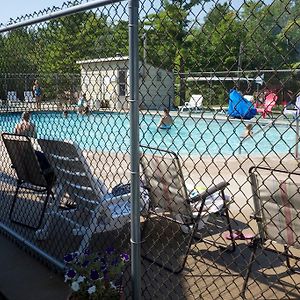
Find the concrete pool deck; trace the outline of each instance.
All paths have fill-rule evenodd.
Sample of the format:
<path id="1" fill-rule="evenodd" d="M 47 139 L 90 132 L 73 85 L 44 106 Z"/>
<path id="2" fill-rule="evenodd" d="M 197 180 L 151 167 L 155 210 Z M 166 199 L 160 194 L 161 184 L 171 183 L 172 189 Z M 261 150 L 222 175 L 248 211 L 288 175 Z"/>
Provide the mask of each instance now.
<path id="1" fill-rule="evenodd" d="M 187 265 L 183 273 L 178 276 L 171 275 L 151 264 L 143 262 L 143 275 L 142 286 L 144 299 L 151 299 L 167 293 L 174 299 L 202 299 L 218 299 L 221 294 L 223 299 L 239 299 L 240 288 L 243 282 L 243 277 L 251 252 L 245 243 L 240 241 L 237 253 L 231 254 L 222 253 L 214 247 L 208 247 L 202 243 L 195 243 L 192 248 L 191 255 L 189 255 Z M 251 186 L 248 180 L 248 171 L 251 166 L 259 164 L 277 166 L 280 160 L 287 169 L 294 170 L 298 168 L 298 163 L 292 155 L 279 156 L 275 154 L 264 157 L 249 155 L 241 155 L 237 157 L 229 157 L 219 156 L 212 158 L 208 156 L 194 157 L 183 157 L 183 172 L 188 184 L 203 184 L 207 185 L 225 180 L 230 183 L 226 193 L 232 195 L 233 203 L 230 208 L 230 214 L 234 228 L 244 228 L 247 233 L 256 232 L 255 222 L 249 220 L 253 210 Z M 1 165 L 0 186 L 0 192 L 3 200 L 0 209 L 0 219 L 19 232 L 27 239 L 37 244 L 54 255 L 60 257 L 65 253 L 64 249 L 72 245 L 58 237 L 64 234 L 53 235 L 49 241 L 42 243 L 35 242 L 33 233 L 28 229 L 12 226 L 7 219 L 7 213 L 13 190 L 15 176 L 1 141 L 0 143 L 0 153 L 4 164 Z M 112 153 L 85 151 L 85 155 L 96 176 L 103 179 L 110 188 L 121 182 L 125 183 L 130 181 L 129 155 Z M 285 293 L 289 292 L 293 296 L 300 296 L 297 290 L 293 289 L 290 285 L 294 281 L 299 282 L 299 274 L 292 277 L 288 274 L 279 282 L 272 272 L 262 260 L 256 267 L 250 285 L 248 293 L 249 300 L 263 294 L 269 299 L 284 298 Z M 270 282 L 260 276 L 261 266 L 271 274 Z M 285 268 L 276 263 L 276 273 L 285 274 Z M 227 269 L 230 274 L 220 276 L 220 272 L 225 274 Z M 95 243 L 101 243 L 100 239 L 96 238 Z M 5 291 L 0 284 L 0 290 Z M 125 232 L 129 233 L 129 227 Z M 26 269 L 26 265 L 20 269 Z M 152 278 L 150 284 L 148 278 Z M 38 268 L 33 264 L 34 269 Z M 156 232 L 160 232 L 158 227 Z M 59 244 L 59 248 L 54 246 Z M 128 289 L 130 293 L 130 283 Z M 61 292 L 65 292 L 63 287 Z"/>
<path id="2" fill-rule="evenodd" d="M 63 281 L 63 276 L 53 272 L 35 258 L 27 253 L 6 237 L 0 234 L 0 284 L 0 300 L 34 300 L 38 299 L 43 300 L 66 300 L 69 293 L 70 293 L 69 288 Z M 1 292 L 3 296 L 1 299 Z"/>

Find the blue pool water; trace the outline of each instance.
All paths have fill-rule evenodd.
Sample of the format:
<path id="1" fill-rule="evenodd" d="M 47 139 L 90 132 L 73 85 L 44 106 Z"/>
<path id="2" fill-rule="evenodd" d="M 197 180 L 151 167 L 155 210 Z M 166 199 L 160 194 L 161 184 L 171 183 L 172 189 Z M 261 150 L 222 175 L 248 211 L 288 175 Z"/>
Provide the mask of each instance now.
<path id="1" fill-rule="evenodd" d="M 238 150 L 240 143 L 240 139 L 245 127 L 239 120 L 215 120 L 208 118 L 176 117 L 173 128 L 166 130 L 157 130 L 156 125 L 161 117 L 148 114 L 144 115 L 140 114 L 140 144 L 172 150 L 183 155 L 206 155 L 215 156 L 219 154 L 226 155 L 239 154 Z M 125 152 L 129 151 L 130 139 L 130 123 L 128 114 L 110 113 L 94 113 L 88 116 L 80 116 L 75 113 L 70 113 L 68 118 L 64 118 L 61 113 L 55 112 L 47 113 L 33 113 L 32 120 L 36 126 L 39 138 L 45 138 L 75 141 L 82 149 L 119 152 L 120 151 Z M 289 125 L 272 125 L 265 130 L 246 140 L 243 144 L 242 153 L 264 154 L 273 153 L 286 153 L 294 151 L 295 141 L 295 130 Z M 20 114 L 0 114 L 0 131 L 13 132 L 14 127 L 20 118 Z M 254 133 L 259 130 L 263 125 L 256 124 L 253 128 Z"/>

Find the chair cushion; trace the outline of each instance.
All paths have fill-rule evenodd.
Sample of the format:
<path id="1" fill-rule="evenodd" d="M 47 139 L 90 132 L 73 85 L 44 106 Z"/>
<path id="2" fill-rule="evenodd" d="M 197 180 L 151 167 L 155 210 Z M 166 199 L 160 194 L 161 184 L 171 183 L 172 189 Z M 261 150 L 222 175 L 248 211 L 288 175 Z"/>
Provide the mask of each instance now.
<path id="1" fill-rule="evenodd" d="M 266 180 L 258 180 L 259 198 L 260 201 L 259 206 L 261 210 L 263 230 L 266 238 L 277 242 L 281 244 L 284 244 L 295 247 L 300 249 L 300 212 L 299 189 L 300 185 L 290 179 L 284 180 L 279 180 L 274 176 L 270 176 L 272 177 Z"/>

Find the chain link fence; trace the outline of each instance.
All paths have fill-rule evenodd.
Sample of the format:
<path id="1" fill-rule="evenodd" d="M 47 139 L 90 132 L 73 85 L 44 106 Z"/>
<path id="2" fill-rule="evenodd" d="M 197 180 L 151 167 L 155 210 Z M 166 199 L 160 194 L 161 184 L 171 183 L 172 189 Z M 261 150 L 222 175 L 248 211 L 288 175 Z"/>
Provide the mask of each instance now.
<path id="1" fill-rule="evenodd" d="M 299 263 L 300 207 L 298 159 L 300 92 L 299 74 L 300 42 L 300 6 L 298 1 L 279 0 L 269 1 L 139 1 L 137 44 L 132 30 L 133 7 L 127 2 L 105 2 L 89 6 L 93 2 L 77 0 L 16 19 L 0 27 L 0 128 L 2 133 L 0 183 L 0 228 L 53 266 L 67 270 L 67 281 L 79 284 L 79 292 L 98 295 L 96 299 L 112 299 L 121 293 L 124 298 L 161 299 L 299 299 Z M 139 114 L 135 115 L 134 105 L 138 95 Z M 140 145 L 139 150 L 130 142 L 137 137 Z M 133 58 L 140 58 L 136 66 Z M 130 252 L 131 268 L 127 256 Z"/>

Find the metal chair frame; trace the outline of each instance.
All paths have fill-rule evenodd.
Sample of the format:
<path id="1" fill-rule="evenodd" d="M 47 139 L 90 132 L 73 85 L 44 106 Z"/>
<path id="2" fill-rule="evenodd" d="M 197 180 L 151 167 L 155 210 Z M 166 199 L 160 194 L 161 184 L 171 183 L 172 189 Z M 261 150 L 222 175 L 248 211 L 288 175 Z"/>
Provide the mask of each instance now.
<path id="1" fill-rule="evenodd" d="M 213 194 L 217 192 L 220 192 L 223 202 L 222 215 L 224 215 L 227 223 L 227 227 L 231 235 L 233 235 L 229 214 L 227 203 L 225 199 L 225 195 L 224 190 L 230 184 L 226 182 L 220 183 L 209 188 L 197 196 L 192 198 L 187 198 L 186 201 L 189 204 L 196 203 L 202 201 L 196 217 L 191 216 L 189 223 L 181 222 L 171 217 L 163 216 L 156 212 L 154 207 L 152 207 L 151 202 L 151 193 L 149 187 L 147 184 L 147 177 L 146 180 L 146 189 L 148 189 L 150 197 L 150 203 L 147 215 L 145 217 L 145 223 L 143 227 L 142 234 L 142 239 L 143 239 L 146 227 L 152 215 L 159 218 L 163 218 L 180 225 L 186 225 L 191 226 L 190 235 L 188 240 L 187 249 L 181 266 L 177 269 L 170 268 L 164 265 L 164 263 L 158 262 L 144 255 L 142 257 L 151 262 L 152 262 L 166 270 L 176 274 L 180 273 L 184 268 L 187 258 L 189 251 L 198 228 L 198 224 L 202 217 L 202 213 L 204 208 L 206 199 Z M 142 149 L 145 149 L 157 151 L 168 154 L 175 160 L 178 167 L 178 175 L 181 181 L 187 196 L 187 191 L 184 180 L 181 167 L 179 158 L 177 154 L 171 151 L 159 149 L 147 146 L 141 146 Z M 234 252 L 236 245 L 234 239 L 231 239 L 231 249 L 226 245 L 221 244 L 201 237 L 200 241 L 205 242 L 221 249 L 228 252 Z M 141 159 L 141 164 L 144 171 L 147 166 L 142 164 L 142 157 Z"/>

